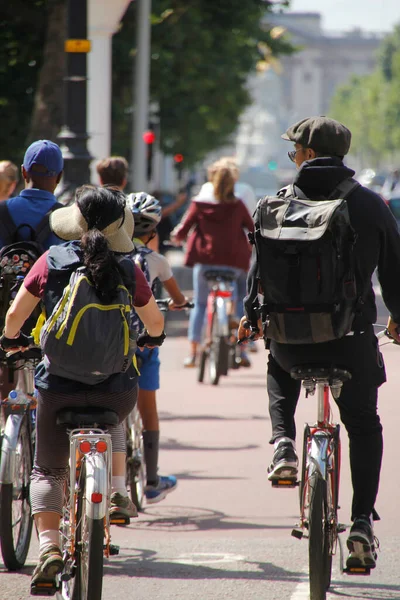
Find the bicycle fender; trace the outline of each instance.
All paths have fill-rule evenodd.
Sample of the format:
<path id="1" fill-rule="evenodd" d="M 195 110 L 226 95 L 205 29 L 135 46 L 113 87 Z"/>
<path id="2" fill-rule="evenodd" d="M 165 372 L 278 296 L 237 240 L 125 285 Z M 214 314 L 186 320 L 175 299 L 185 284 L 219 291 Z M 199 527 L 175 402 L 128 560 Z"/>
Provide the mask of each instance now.
<path id="1" fill-rule="evenodd" d="M 6 423 L 1 447 L 0 464 L 0 484 L 13 484 L 16 479 L 16 456 L 19 434 L 25 415 L 21 414 L 12 414 L 8 416 Z"/>
<path id="2" fill-rule="evenodd" d="M 216 305 L 218 321 L 218 336 L 229 336 L 229 324 L 227 312 L 226 307 L 226 303 L 225 299 L 221 297 L 216 297 Z"/>
<path id="3" fill-rule="evenodd" d="M 104 455 L 97 454 L 87 455 L 85 459 L 86 483 L 85 481 L 86 491 L 85 512 L 88 517 L 92 519 L 101 519 L 105 517 L 108 509 L 109 493 L 109 487 L 107 465 Z M 100 502 L 92 502 L 92 494 L 101 494 L 102 498 Z"/>
<path id="4" fill-rule="evenodd" d="M 324 432 L 318 431 L 312 436 L 309 457 L 309 463 L 308 467 L 310 470 L 310 474 L 316 470 L 320 473 L 323 478 L 326 479 L 328 470 L 328 454 L 329 436 Z"/>

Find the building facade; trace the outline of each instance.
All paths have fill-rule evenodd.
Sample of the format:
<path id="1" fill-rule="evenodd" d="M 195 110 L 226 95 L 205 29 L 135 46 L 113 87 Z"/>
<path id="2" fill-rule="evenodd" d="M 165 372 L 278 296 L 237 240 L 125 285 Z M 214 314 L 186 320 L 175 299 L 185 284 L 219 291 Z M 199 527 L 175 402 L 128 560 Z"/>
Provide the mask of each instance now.
<path id="1" fill-rule="evenodd" d="M 322 27 L 320 13 L 283 13 L 272 16 L 268 14 L 268 25 L 283 26 L 289 34 L 292 43 L 300 50 L 294 54 L 280 58 L 278 69 L 272 69 L 250 76 L 249 87 L 253 102 L 242 115 L 232 151 L 237 156 L 244 178 L 249 181 L 266 170 L 285 169 L 288 165 L 287 153 L 288 143 L 280 139 L 280 135 L 291 124 L 305 117 L 315 115 L 329 115 L 330 104 L 338 86 L 344 84 L 354 75 L 366 75 L 372 72 L 375 66 L 377 50 L 382 40 L 382 36 L 357 30 L 340 33 L 325 32 Z"/>

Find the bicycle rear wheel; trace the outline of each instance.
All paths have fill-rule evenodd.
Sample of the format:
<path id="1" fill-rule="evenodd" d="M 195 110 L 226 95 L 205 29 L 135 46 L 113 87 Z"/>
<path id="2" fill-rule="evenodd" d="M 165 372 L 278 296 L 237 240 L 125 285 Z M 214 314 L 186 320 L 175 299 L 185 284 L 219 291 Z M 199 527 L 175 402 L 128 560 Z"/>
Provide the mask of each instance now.
<path id="1" fill-rule="evenodd" d="M 4 483 L 0 485 L 0 528 L 1 534 L 0 543 L 4 564 L 8 570 L 17 570 L 24 566 L 29 548 L 33 522 L 30 514 L 29 493 L 29 483 L 32 466 L 32 460 L 31 443 L 27 420 L 28 416 L 24 416 L 18 436 L 15 460 L 16 461 L 15 472 L 16 477 L 14 483 Z"/>
<path id="2" fill-rule="evenodd" d="M 326 490 L 326 483 L 318 471 L 314 471 L 310 476 L 308 481 L 309 491 L 309 516 L 308 520 L 309 546 L 309 568 L 310 590 L 310 600 L 326 600 L 327 583 L 330 579 L 332 564 L 332 557 L 330 553 L 329 540 L 329 528 L 327 511 Z"/>
<path id="3" fill-rule="evenodd" d="M 76 534 L 76 545 L 79 555 L 77 562 L 76 576 L 76 580 L 74 589 L 73 600 L 101 600 L 102 593 L 104 549 L 104 523 L 103 519 L 94 519 L 88 516 L 86 508 L 86 476 L 82 478 L 83 484 L 82 488 L 83 492 L 82 502 L 78 503 L 79 512 L 77 518 L 80 525 L 77 529 Z"/>
<path id="4" fill-rule="evenodd" d="M 329 528 L 328 536 L 329 544 L 329 559 L 332 564 L 332 557 L 335 552 L 337 542 L 338 530 L 338 514 L 339 490 L 340 468 L 341 455 L 340 436 L 340 425 L 336 425 L 332 441 L 333 445 L 333 449 L 329 474 L 327 481 L 327 504 Z M 326 580 L 325 584 L 328 591 L 331 583 L 331 564 L 326 571 Z"/>

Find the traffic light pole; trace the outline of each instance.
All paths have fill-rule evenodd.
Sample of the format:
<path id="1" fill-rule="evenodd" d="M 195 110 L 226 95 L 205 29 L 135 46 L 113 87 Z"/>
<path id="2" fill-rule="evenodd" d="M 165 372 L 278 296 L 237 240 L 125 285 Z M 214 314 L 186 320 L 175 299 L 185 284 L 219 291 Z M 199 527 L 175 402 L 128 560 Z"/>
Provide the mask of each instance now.
<path id="1" fill-rule="evenodd" d="M 68 38 L 65 44 L 65 49 L 67 56 L 67 72 L 65 80 L 65 92 L 66 100 L 64 125 L 58 136 L 64 159 L 64 173 L 58 196 L 62 203 L 68 204 L 73 201 L 75 189 L 81 185 L 90 181 L 89 165 L 91 160 L 87 147 L 88 134 L 86 130 L 87 124 L 86 120 L 87 84 L 87 53 L 90 49 L 90 43 L 87 39 L 87 0 L 68 0 Z"/>
<path id="2" fill-rule="evenodd" d="M 147 186 L 147 150 L 143 135 L 148 127 L 149 97 L 150 69 L 150 52 L 151 30 L 150 15 L 151 17 L 151 0 L 137 0 L 137 25 L 136 29 L 137 49 L 134 64 L 134 77 L 133 98 L 134 110 L 132 138 L 131 181 L 131 187 L 132 191 L 139 191 L 146 190 Z"/>

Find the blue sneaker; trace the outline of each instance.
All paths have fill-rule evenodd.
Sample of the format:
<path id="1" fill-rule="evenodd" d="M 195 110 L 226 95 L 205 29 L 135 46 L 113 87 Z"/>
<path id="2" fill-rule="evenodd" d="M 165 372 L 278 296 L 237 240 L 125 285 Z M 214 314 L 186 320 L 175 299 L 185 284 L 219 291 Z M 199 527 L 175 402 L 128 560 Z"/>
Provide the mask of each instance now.
<path id="1" fill-rule="evenodd" d="M 148 504 L 157 503 L 164 499 L 168 494 L 176 489 L 177 485 L 177 480 L 175 476 L 159 476 L 158 486 L 146 485 L 145 492 L 146 500 Z"/>

